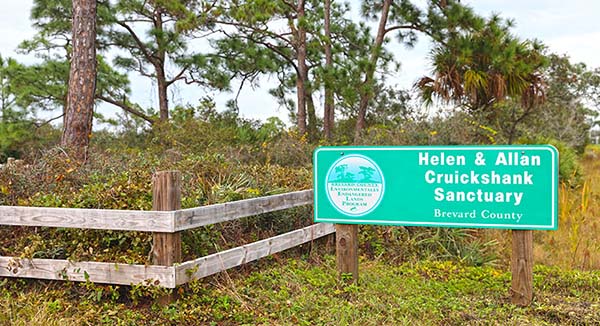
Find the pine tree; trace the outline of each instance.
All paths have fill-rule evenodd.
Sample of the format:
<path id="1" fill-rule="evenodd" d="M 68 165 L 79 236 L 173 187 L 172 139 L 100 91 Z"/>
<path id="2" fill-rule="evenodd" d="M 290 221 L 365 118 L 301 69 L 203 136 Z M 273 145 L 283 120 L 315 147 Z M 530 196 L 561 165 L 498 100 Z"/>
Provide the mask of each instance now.
<path id="1" fill-rule="evenodd" d="M 85 159 L 92 131 L 92 124 L 96 86 L 96 0 L 73 0 L 73 17 L 72 30 L 73 52 L 71 59 L 67 105 L 65 114 L 63 134 L 61 140 L 61 145 L 74 150 L 75 157 L 81 160 Z"/>

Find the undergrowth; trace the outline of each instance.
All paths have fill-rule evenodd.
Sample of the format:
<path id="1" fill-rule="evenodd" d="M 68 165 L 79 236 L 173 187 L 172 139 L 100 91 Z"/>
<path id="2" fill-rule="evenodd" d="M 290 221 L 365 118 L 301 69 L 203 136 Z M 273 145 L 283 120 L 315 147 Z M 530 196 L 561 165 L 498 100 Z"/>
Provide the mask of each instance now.
<path id="1" fill-rule="evenodd" d="M 294 258 L 247 267 L 191 283 L 179 289 L 179 299 L 168 305 L 160 305 L 152 300 L 152 293 L 139 288 L 102 286 L 56 282 L 44 282 L 7 279 L 0 290 L 0 324 L 17 325 L 311 325 L 503 325 L 511 324 L 530 325 L 591 325 L 600 323 L 600 272 L 591 272 L 571 271 L 538 265 L 534 269 L 534 301 L 530 307 L 518 307 L 511 304 L 509 295 L 510 275 L 507 271 L 489 266 L 471 267 L 456 262 L 427 260 L 393 265 L 380 260 L 360 259 L 360 281 L 358 285 L 338 282 L 334 257 L 317 250 L 303 259 Z"/>

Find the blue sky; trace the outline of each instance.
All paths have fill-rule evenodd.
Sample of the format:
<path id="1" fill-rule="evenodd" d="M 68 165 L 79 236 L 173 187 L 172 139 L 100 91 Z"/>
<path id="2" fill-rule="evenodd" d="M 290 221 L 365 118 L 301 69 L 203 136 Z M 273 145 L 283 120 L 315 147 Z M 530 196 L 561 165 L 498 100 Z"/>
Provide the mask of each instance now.
<path id="1" fill-rule="evenodd" d="M 546 44 L 552 52 L 569 55 L 573 62 L 583 62 L 591 68 L 600 67 L 600 1 L 578 0 L 565 1 L 551 0 L 523 0 L 519 1 L 509 0 L 463 0 L 463 3 L 470 5 L 479 15 L 488 16 L 495 12 L 500 13 L 502 17 L 514 19 L 516 24 L 513 32 L 521 38 L 537 38 Z M 27 63 L 34 62 L 35 58 L 22 56 L 13 52 L 21 40 L 29 38 L 34 34 L 29 17 L 29 12 L 32 5 L 32 0 L 0 0 L 0 54 L 4 57 L 10 56 Z M 428 72 L 427 57 L 429 45 L 425 38 L 421 38 L 416 47 L 409 49 L 392 42 L 392 49 L 401 64 L 401 70 L 389 78 L 390 82 L 404 88 L 410 87 L 415 80 Z M 287 112 L 283 109 L 278 108 L 276 102 L 265 92 L 273 82 L 264 77 L 260 89 L 246 88 L 239 97 L 240 112 L 243 116 L 263 120 L 271 116 L 278 116 L 287 122 Z M 196 87 L 178 87 L 172 94 L 171 103 L 197 103 L 198 99 L 206 95 L 214 97 L 220 105 L 236 94 L 205 93 Z M 144 106 L 156 106 L 157 96 L 149 82 L 131 75 L 133 98 Z M 357 9 L 358 0 L 352 0 L 353 9 Z M 101 106 L 103 113 L 111 111 L 107 106 Z"/>

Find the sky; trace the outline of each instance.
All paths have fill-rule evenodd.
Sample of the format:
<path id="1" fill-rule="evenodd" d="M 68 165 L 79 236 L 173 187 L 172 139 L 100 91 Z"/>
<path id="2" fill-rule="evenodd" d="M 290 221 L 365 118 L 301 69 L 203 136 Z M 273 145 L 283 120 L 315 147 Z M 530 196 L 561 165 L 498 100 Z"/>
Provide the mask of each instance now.
<path id="1" fill-rule="evenodd" d="M 512 33 L 523 39 L 539 39 L 554 53 L 568 55 L 573 63 L 583 62 L 590 68 L 600 67 L 600 20 L 597 15 L 600 11 L 600 1 L 578 0 L 519 0 L 463 0 L 462 2 L 472 7 L 480 15 L 488 17 L 493 13 L 498 13 L 504 18 L 513 18 L 516 25 Z M 35 33 L 31 26 L 30 15 L 33 0 L 0 0 L 0 54 L 4 57 L 12 57 L 23 63 L 34 63 L 36 58 L 16 53 L 16 48 L 21 41 L 31 38 Z M 408 49 L 392 41 L 390 48 L 401 64 L 400 70 L 388 78 L 389 82 L 401 88 L 409 88 L 420 77 L 428 73 L 430 69 L 427 61 L 430 44 L 422 37 L 414 48 Z M 287 110 L 278 107 L 275 101 L 266 91 L 275 84 L 274 78 L 261 78 L 261 87 L 254 89 L 247 86 L 241 93 L 238 101 L 241 116 L 265 121 L 269 116 L 277 116 L 289 123 Z M 218 107 L 222 108 L 227 100 L 233 98 L 238 88 L 233 87 L 234 92 L 223 94 L 216 92 L 205 92 L 197 87 L 177 86 L 171 93 L 171 103 L 197 104 L 200 98 L 211 95 L 216 101 Z M 157 95 L 151 83 L 134 75 L 130 75 L 133 100 L 145 107 L 157 107 Z M 100 105 L 99 110 L 104 114 L 110 116 L 114 110 L 107 105 Z M 352 9 L 358 11 L 359 0 L 350 0 Z"/>

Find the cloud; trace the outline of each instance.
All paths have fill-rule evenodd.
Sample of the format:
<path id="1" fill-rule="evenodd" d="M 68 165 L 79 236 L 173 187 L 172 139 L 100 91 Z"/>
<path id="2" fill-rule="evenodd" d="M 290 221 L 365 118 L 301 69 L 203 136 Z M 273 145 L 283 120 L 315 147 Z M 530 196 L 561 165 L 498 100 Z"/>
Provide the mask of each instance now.
<path id="1" fill-rule="evenodd" d="M 569 55 L 573 63 L 579 62 L 583 62 L 590 68 L 600 67 L 600 56 L 597 54 L 600 53 L 600 42 L 595 41 L 600 39 L 600 31 L 592 31 L 594 32 L 581 33 L 574 35 L 566 35 L 548 39 L 546 42 L 552 52 L 559 54 L 565 54 Z"/>
<path id="2" fill-rule="evenodd" d="M 5 1 L 2 4 L 2 12 L 0 15 L 0 39 L 0 53 L 6 57 L 13 57 L 17 58 L 21 61 L 30 62 L 31 58 L 16 53 L 15 51 L 18 46 L 23 40 L 30 39 L 34 36 L 35 32 L 31 26 L 31 22 L 29 19 L 32 2 L 31 0 L 24 0 L 22 1 Z"/>

